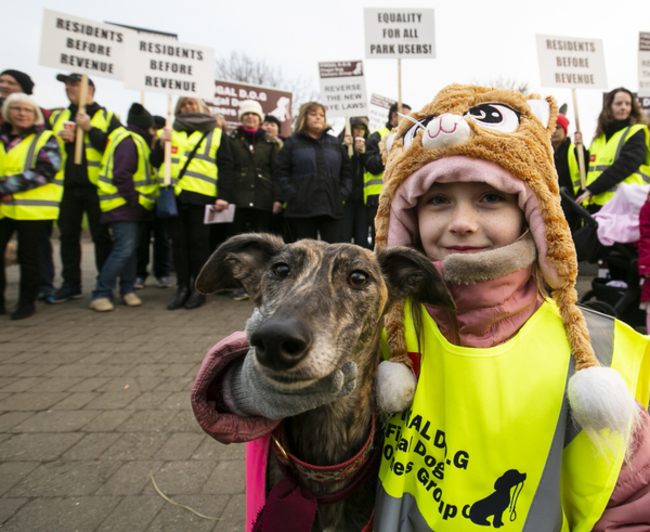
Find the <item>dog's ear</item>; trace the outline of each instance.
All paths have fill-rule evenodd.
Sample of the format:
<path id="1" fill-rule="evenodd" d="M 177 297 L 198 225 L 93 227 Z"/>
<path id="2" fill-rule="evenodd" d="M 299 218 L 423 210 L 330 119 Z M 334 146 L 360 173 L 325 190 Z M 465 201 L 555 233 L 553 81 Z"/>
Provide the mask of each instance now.
<path id="1" fill-rule="evenodd" d="M 410 296 L 416 301 L 455 310 L 455 304 L 440 274 L 427 257 L 418 251 L 409 248 L 397 246 L 379 247 L 375 252 L 388 287 L 390 304 Z"/>
<path id="2" fill-rule="evenodd" d="M 203 267 L 195 283 L 196 289 L 203 294 L 210 294 L 221 290 L 238 289 L 243 285 L 255 303 L 259 305 L 261 297 L 260 283 L 262 274 L 270 259 L 280 251 L 285 245 L 281 239 L 271 234 L 263 234 L 249 233 L 232 237 L 218 247 Z"/>

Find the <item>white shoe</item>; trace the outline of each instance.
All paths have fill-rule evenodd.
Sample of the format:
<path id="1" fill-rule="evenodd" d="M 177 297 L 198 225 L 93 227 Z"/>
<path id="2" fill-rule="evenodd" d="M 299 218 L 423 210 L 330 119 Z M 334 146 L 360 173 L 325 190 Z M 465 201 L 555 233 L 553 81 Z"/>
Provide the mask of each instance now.
<path id="1" fill-rule="evenodd" d="M 99 298 L 97 299 L 91 300 L 90 305 L 90 309 L 100 312 L 106 312 L 114 310 L 114 306 L 108 298 Z"/>
<path id="2" fill-rule="evenodd" d="M 142 305 L 142 300 L 134 293 L 128 293 L 122 297 L 123 302 L 128 306 L 133 307 Z"/>

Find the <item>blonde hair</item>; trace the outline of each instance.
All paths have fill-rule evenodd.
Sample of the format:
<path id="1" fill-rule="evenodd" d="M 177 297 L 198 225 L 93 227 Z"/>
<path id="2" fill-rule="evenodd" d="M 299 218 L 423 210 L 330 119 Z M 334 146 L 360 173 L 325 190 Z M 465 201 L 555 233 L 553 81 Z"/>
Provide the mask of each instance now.
<path id="1" fill-rule="evenodd" d="M 200 113 L 212 115 L 208 107 L 203 100 L 199 98 L 187 97 L 180 97 L 178 100 L 174 110 L 174 116 L 177 116 L 180 112 L 180 108 L 182 107 L 186 100 L 192 100 L 196 102 L 199 108 Z"/>
<path id="2" fill-rule="evenodd" d="M 312 101 L 306 103 L 301 106 L 298 114 L 294 128 L 294 133 L 307 130 L 307 115 L 313 110 L 317 108 L 321 108 L 325 116 L 325 124 L 324 131 L 330 127 L 327 123 L 326 112 L 325 106 L 317 102 Z"/>
<path id="3" fill-rule="evenodd" d="M 36 104 L 35 100 L 25 93 L 12 93 L 4 102 L 2 108 L 2 116 L 5 121 L 11 124 L 9 117 L 9 107 L 15 103 L 22 103 L 30 106 L 34 110 L 36 118 L 34 124 L 40 126 L 44 125 L 44 118 L 39 106 Z"/>

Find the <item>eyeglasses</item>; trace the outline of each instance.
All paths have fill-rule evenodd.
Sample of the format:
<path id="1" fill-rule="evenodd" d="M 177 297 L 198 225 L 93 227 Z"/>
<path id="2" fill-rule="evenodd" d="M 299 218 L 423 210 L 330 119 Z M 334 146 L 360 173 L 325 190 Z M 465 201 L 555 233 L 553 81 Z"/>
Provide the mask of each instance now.
<path id="1" fill-rule="evenodd" d="M 9 107 L 9 110 L 16 113 L 20 113 L 22 112 L 26 114 L 30 113 L 34 113 L 35 115 L 35 111 L 33 108 L 21 107 L 16 107 L 13 106 Z"/>

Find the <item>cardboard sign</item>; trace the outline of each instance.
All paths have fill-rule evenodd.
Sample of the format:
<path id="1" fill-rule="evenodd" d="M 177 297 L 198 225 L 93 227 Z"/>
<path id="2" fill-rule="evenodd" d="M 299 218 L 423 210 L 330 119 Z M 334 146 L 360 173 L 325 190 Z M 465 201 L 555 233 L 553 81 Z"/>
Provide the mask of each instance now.
<path id="1" fill-rule="evenodd" d="M 126 34 L 131 32 L 114 26 L 44 9 L 39 65 L 55 68 L 64 73 L 72 72 L 86 74 L 92 78 L 97 76 L 117 80 L 123 80 L 123 65 Z"/>
<path id="2" fill-rule="evenodd" d="M 639 55 L 638 59 L 639 67 L 639 86 L 638 95 L 644 97 L 650 96 L 650 33 L 646 32 L 640 32 L 639 41 Z"/>
<path id="3" fill-rule="evenodd" d="M 130 32 L 126 36 L 126 47 L 124 75 L 125 88 L 147 92 L 155 92 L 200 98 L 211 98 L 213 94 L 214 66 L 214 51 L 210 48 L 174 41 L 168 38 L 150 34 Z"/>
<path id="4" fill-rule="evenodd" d="M 366 58 L 435 58 L 435 26 L 433 9 L 411 8 L 386 9 L 380 8 L 364 8 L 364 15 L 366 54 Z"/>
<path id="5" fill-rule="evenodd" d="M 292 95 L 291 91 L 254 85 L 231 81 L 213 80 L 212 95 L 206 101 L 212 112 L 224 117 L 229 130 L 233 129 L 240 125 L 238 116 L 241 102 L 248 100 L 254 100 L 259 102 L 265 115 L 269 114 L 275 116 L 281 123 L 280 135 L 287 138 L 291 133 L 292 112 L 291 114 Z"/>
<path id="6" fill-rule="evenodd" d="M 344 61 L 342 62 L 329 62 L 319 63 L 320 86 L 321 90 L 320 101 L 326 108 L 328 117 L 344 117 L 367 116 L 368 110 L 363 65 L 362 61 Z"/>
<path id="7" fill-rule="evenodd" d="M 538 57 L 540 70 L 541 85 L 550 88 L 578 88 L 607 89 L 607 84 L 603 46 L 602 39 L 591 39 L 542 35 L 536 35 Z"/>
<path id="8" fill-rule="evenodd" d="M 373 93 L 372 93 L 370 98 L 369 115 L 369 122 L 370 134 L 384 127 L 388 121 L 390 107 L 398 102 L 389 98 Z"/>

